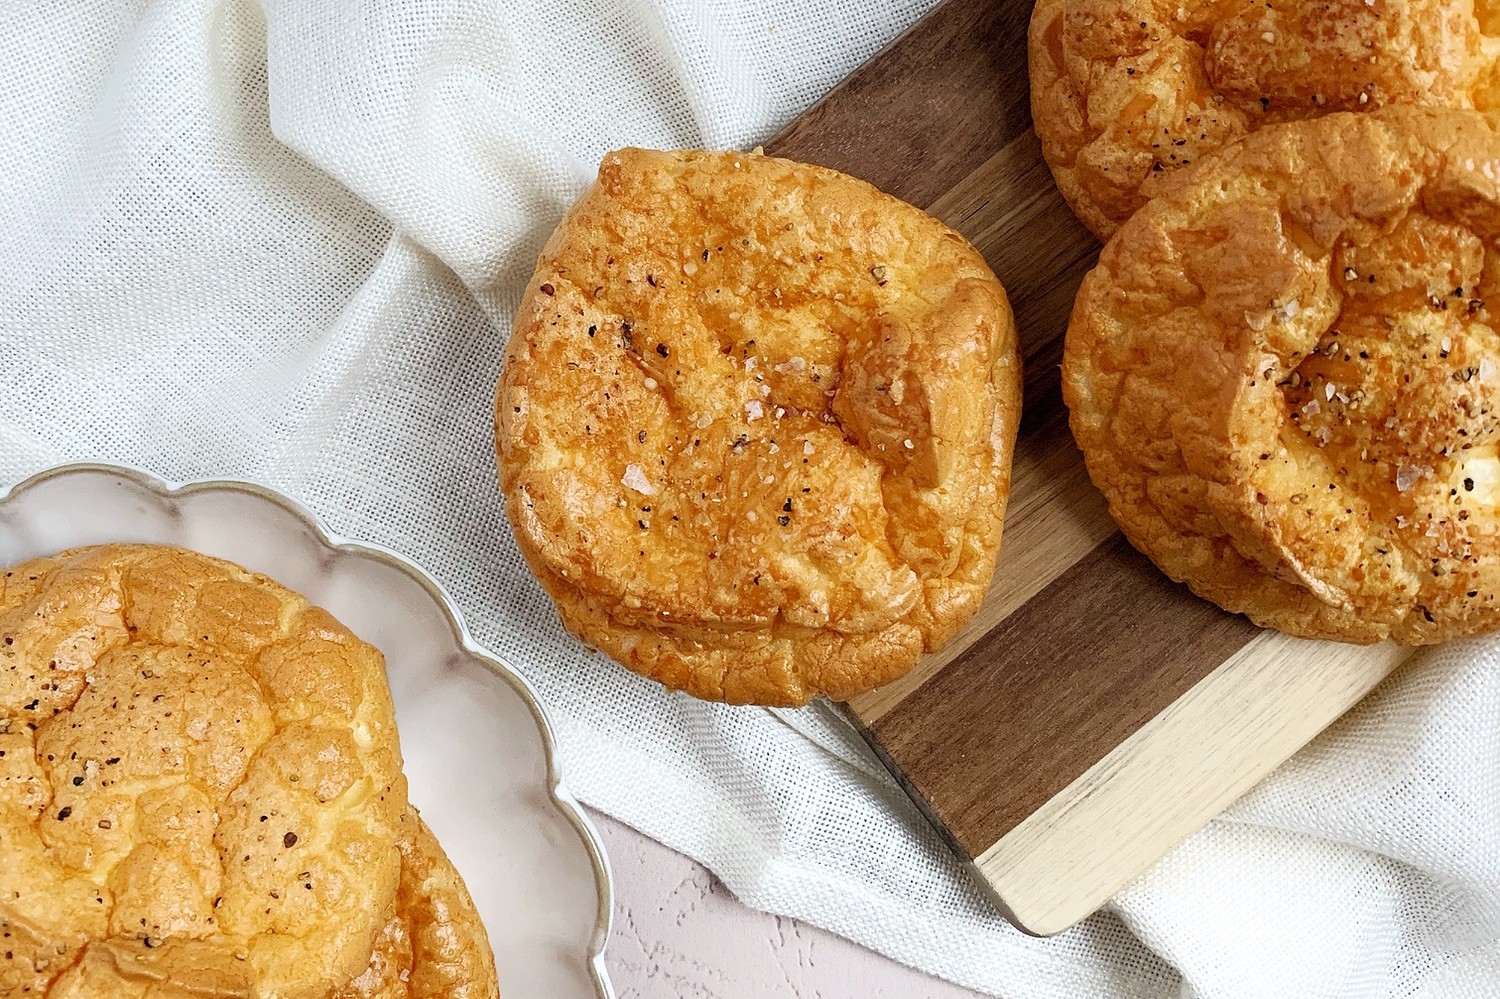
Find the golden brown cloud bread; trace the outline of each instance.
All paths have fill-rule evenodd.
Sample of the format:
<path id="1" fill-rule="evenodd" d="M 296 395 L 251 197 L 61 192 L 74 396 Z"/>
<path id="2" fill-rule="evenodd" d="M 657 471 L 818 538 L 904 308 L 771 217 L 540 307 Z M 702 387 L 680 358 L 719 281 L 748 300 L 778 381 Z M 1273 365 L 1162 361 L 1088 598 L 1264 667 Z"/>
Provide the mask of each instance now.
<path id="1" fill-rule="evenodd" d="M 79 550 L 13 567 L 0 582 L 0 924 L 8 938 L 0 957 L 0 997 L 39 992 L 91 948 L 90 974 L 109 974 L 107 965 L 175 979 L 176 985 L 67 986 L 66 994 L 171 994 L 324 996 L 366 969 L 374 936 L 393 911 L 403 862 L 397 844 L 408 803 L 382 658 L 325 613 L 269 579 L 191 552 L 148 546 L 113 545 Z"/>
<path id="2" fill-rule="evenodd" d="M 349 984 L 329 994 L 334 999 L 496 999 L 498 995 L 493 956 L 482 924 L 461 879 L 424 823 L 410 812 L 405 820 L 408 834 L 398 843 L 403 858 L 395 910 L 377 934 L 367 969 Z M 203 955 L 181 941 L 168 941 L 160 948 L 144 949 L 136 942 L 119 938 L 91 943 L 45 994 L 54 999 L 227 999 L 254 995 L 246 976 L 199 964 Z M 194 981 L 194 988 L 177 985 L 173 981 Z"/>
<path id="3" fill-rule="evenodd" d="M 494 959 L 485 930 L 462 879 L 425 823 L 413 817 L 410 821 L 417 827 L 401 840 L 402 867 L 395 912 L 377 937 L 369 967 L 360 977 L 335 994 L 335 999 L 498 999 Z"/>
<path id="4" fill-rule="evenodd" d="M 1178 169 L 1265 125 L 1344 111 L 1370 111 L 1392 104 L 1487 109 L 1500 102 L 1500 18 L 1490 4 L 1463 0 L 1181 0 L 1037 0 L 1029 38 L 1033 117 L 1060 189 L 1079 217 L 1101 238 L 1107 238 Z"/>
<path id="5" fill-rule="evenodd" d="M 975 611 L 990 581 L 1000 537 L 1020 395 L 1014 327 L 1003 290 L 976 251 L 941 223 L 861 182 L 828 170 L 757 155 L 626 150 L 605 157 L 597 182 L 567 215 L 548 244 L 519 311 L 497 397 L 497 433 L 503 486 L 519 545 L 573 632 L 636 671 L 704 698 L 795 705 L 821 692 L 842 699 L 905 673 L 922 651 L 943 645 Z"/>
<path id="6" fill-rule="evenodd" d="M 1344 114 L 1262 130 L 1209 165 L 1186 173 L 1121 229 L 1081 288 L 1066 341 L 1063 384 L 1074 434 L 1125 535 L 1170 575 L 1222 606 L 1296 635 L 1423 644 L 1500 626 L 1500 340 L 1490 302 L 1500 301 L 1495 240 L 1500 234 L 1500 142 L 1495 119 L 1476 112 L 1388 109 L 1373 115 Z"/>

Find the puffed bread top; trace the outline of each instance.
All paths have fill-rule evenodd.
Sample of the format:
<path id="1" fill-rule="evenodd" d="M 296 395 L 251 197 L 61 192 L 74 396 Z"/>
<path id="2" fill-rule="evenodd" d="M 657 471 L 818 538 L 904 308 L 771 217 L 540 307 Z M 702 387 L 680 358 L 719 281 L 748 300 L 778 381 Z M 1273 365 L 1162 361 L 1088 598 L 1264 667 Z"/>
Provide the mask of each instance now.
<path id="1" fill-rule="evenodd" d="M 1160 189 L 1173 172 L 1268 124 L 1312 118 L 1339 111 L 1370 111 L 1392 104 L 1487 109 L 1500 103 L 1500 20 L 1468 0 L 1219 0 L 1037 0 L 1030 26 L 1029 51 L 1034 121 L 1060 189 L 1081 220 L 1104 239 Z"/>
<path id="2" fill-rule="evenodd" d="M 430 830 L 410 811 L 405 818 L 406 834 L 397 844 L 403 860 L 394 911 L 376 935 L 366 970 L 341 988 L 329 993 L 330 999 L 499 999 L 493 957 L 484 929 L 465 886 Z M 58 977 L 45 994 L 52 999 L 249 999 L 258 993 L 247 991 L 243 982 L 226 978 L 217 989 L 203 991 L 202 969 L 193 964 L 194 953 L 179 951 L 180 964 L 142 964 L 142 957 L 150 957 L 136 940 L 118 938 L 89 944 L 80 958 Z M 181 986 L 182 981 L 196 982 L 196 986 Z"/>
<path id="3" fill-rule="evenodd" d="M 1081 287 L 1067 336 L 1063 382 L 1074 434 L 1124 533 L 1165 571 L 1219 605 L 1295 635 L 1417 644 L 1493 630 L 1500 624 L 1500 348 L 1492 302 L 1500 301 L 1500 139 L 1495 118 L 1475 112 L 1391 108 L 1375 114 L 1344 114 L 1263 129 L 1212 162 L 1185 172 L 1121 228 Z"/>
<path id="4" fill-rule="evenodd" d="M 108 545 L 41 559 L 8 570 L 0 583 L 0 921 L 7 939 L 0 955 L 0 996 L 43 994 L 48 983 L 89 949 L 88 982 L 77 974 L 58 995 L 324 997 L 366 970 L 375 933 L 393 914 L 402 862 L 397 844 L 412 821 L 381 655 L 296 594 L 263 577 L 194 553 L 150 546 Z"/>
<path id="5" fill-rule="evenodd" d="M 596 183 L 564 219 L 545 249 L 521 306 L 497 395 L 497 435 L 503 488 L 519 545 L 573 632 L 638 672 L 704 698 L 796 705 L 821 692 L 841 699 L 905 673 L 923 650 L 943 645 L 975 611 L 988 587 L 1000 538 L 1020 396 L 1014 325 L 1003 290 L 974 248 L 932 218 L 858 180 L 824 169 L 757 155 L 626 150 L 605 157 Z"/>

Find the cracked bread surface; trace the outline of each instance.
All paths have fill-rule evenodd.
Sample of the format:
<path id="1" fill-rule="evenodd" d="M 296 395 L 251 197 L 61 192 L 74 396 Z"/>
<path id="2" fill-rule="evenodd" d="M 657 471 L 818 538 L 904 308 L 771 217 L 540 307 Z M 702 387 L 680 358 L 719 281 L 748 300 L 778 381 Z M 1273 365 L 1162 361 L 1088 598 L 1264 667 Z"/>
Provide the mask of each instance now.
<path id="1" fill-rule="evenodd" d="M 1178 171 L 1264 126 L 1340 112 L 1365 112 L 1396 104 L 1486 110 L 1500 106 L 1500 7 L 1484 0 L 1282 0 L 1273 4 L 1258 0 L 1037 0 L 1028 39 L 1034 122 L 1060 190 L 1083 223 L 1105 240 Z"/>
<path id="2" fill-rule="evenodd" d="M 572 632 L 635 671 L 700 697 L 740 703 L 800 704 L 819 694 L 842 699 L 895 678 L 951 638 L 974 613 L 987 590 L 998 551 L 1020 403 L 1015 327 L 1004 291 L 976 250 L 936 220 L 864 183 L 829 170 L 755 154 L 624 150 L 606 156 L 596 182 L 564 218 L 543 252 L 520 309 L 496 396 L 496 430 L 503 492 L 519 546 Z"/>
<path id="3" fill-rule="evenodd" d="M 1185 173 L 1120 229 L 1082 285 L 1067 334 L 1062 381 L 1071 424 L 1090 471 L 1126 536 L 1171 576 L 1227 609 L 1297 636 L 1429 644 L 1495 629 L 1500 620 L 1500 344 L 1492 304 L 1500 301 L 1500 134 L 1495 116 L 1468 111 L 1393 108 L 1372 114 L 1343 114 L 1262 129 L 1214 160 Z"/>
<path id="4" fill-rule="evenodd" d="M 148 545 L 102 545 L 27 562 L 6 570 L 0 581 L 0 922 L 7 939 L 0 963 L 0 996 L 331 996 L 367 972 L 377 936 L 394 917 L 418 926 L 397 910 L 406 868 L 445 865 L 433 843 L 409 805 L 383 658 L 322 610 L 264 576 L 186 550 Z"/>

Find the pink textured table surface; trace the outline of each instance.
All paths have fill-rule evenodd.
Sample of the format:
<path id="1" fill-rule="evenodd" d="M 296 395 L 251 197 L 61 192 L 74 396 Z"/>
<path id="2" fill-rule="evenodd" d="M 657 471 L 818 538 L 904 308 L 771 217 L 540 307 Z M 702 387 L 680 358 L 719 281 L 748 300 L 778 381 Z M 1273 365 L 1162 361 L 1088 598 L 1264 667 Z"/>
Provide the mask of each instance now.
<path id="1" fill-rule="evenodd" d="M 619 999 L 751 999 L 774 996 L 795 999 L 972 999 L 980 995 L 911 970 L 848 941 L 792 919 L 762 913 L 743 906 L 707 869 L 609 818 L 593 813 L 614 870 L 615 896 L 614 926 L 605 957 Z"/>

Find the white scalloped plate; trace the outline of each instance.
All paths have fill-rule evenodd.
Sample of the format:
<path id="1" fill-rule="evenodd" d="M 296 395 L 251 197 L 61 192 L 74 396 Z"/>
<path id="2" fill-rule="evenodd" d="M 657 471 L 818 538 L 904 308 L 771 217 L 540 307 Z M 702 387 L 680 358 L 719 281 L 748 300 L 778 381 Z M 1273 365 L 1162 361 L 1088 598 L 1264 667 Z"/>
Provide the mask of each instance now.
<path id="1" fill-rule="evenodd" d="M 79 545 L 110 542 L 148 542 L 178 545 L 239 563 L 299 591 L 384 652 L 412 797 L 470 887 L 494 945 L 503 999 L 608 999 L 613 995 L 602 961 L 612 904 L 609 868 L 594 828 L 558 777 L 553 735 L 534 691 L 517 673 L 472 643 L 456 607 L 429 575 L 390 550 L 340 539 L 297 503 L 263 486 L 224 480 L 173 485 L 140 471 L 105 465 L 69 465 L 42 472 L 0 493 L 0 566 Z"/>

